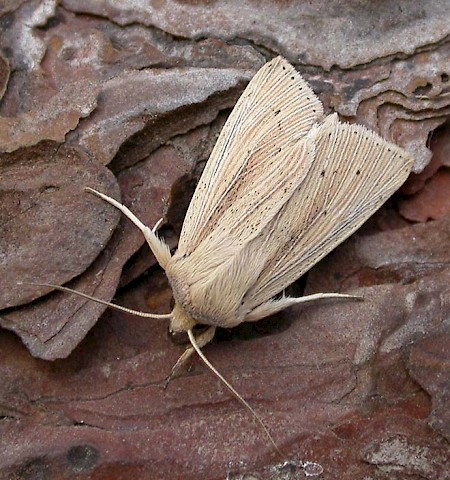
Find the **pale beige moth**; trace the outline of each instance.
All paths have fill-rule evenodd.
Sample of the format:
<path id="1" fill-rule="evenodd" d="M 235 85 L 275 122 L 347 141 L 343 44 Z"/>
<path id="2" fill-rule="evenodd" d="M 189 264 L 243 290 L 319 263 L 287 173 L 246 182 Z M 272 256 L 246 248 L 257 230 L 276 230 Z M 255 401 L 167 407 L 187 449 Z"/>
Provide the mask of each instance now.
<path id="1" fill-rule="evenodd" d="M 165 272 L 172 288 L 175 304 L 172 312 L 166 315 L 140 314 L 148 317 L 169 318 L 172 332 L 188 332 L 193 344 L 180 359 L 178 365 L 196 349 L 203 346 L 213 338 L 216 327 L 233 327 L 243 322 L 254 322 L 296 304 L 322 298 L 352 296 L 335 294 L 321 294 L 292 298 L 281 294 L 285 289 L 356 230 L 403 184 L 412 167 L 412 159 L 406 152 L 363 126 L 340 122 L 336 113 L 324 117 L 322 104 L 305 80 L 285 59 L 278 57 L 265 64 L 251 80 L 229 117 L 208 160 L 185 217 L 177 249 L 173 255 L 164 241 L 151 229 L 144 225 L 124 206 L 99 192 L 91 191 L 120 209 L 142 232 L 157 260 Z M 194 339 L 193 328 L 198 323 L 210 328 Z"/>

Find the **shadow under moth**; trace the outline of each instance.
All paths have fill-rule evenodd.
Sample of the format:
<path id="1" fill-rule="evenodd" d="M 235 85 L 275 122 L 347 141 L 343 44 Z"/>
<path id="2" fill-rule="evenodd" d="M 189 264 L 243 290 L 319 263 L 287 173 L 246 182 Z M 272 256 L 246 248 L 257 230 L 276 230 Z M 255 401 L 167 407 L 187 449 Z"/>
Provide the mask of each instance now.
<path id="1" fill-rule="evenodd" d="M 171 332 L 187 332 L 191 343 L 173 369 L 173 374 L 195 350 L 213 371 L 252 412 L 273 443 L 272 437 L 256 413 L 206 359 L 200 349 L 213 339 L 217 327 L 233 327 L 243 322 L 254 322 L 296 304 L 324 298 L 356 298 L 351 295 L 328 293 L 293 298 L 280 293 L 355 231 L 403 184 L 412 167 L 412 158 L 404 151 L 363 126 L 340 122 L 336 113 L 324 117 L 322 104 L 307 83 L 285 59 L 277 57 L 263 66 L 249 83 L 226 122 L 206 165 L 186 214 L 176 252 L 172 255 L 166 243 L 151 229 L 140 222 L 128 208 L 101 193 L 88 189 L 123 212 L 142 232 L 158 262 L 165 271 L 173 291 L 175 306 L 170 314 L 160 315 L 137 312 L 80 294 L 101 303 L 146 317 L 169 319 Z M 210 327 L 195 338 L 192 328 L 199 323 Z M 72 291 L 68 288 L 51 285 L 59 290 Z"/>

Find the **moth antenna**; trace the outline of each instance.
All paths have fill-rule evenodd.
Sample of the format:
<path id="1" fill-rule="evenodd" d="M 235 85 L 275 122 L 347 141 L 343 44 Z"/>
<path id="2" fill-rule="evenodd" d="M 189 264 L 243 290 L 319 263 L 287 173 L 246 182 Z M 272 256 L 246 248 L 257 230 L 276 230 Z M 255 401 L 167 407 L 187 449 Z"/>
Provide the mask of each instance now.
<path id="1" fill-rule="evenodd" d="M 197 343 L 193 333 L 192 328 L 187 331 L 190 342 L 197 353 L 202 360 L 205 364 L 244 406 L 248 410 L 261 426 L 268 438 L 271 443 L 279 455 L 283 458 L 285 458 L 285 456 L 278 447 L 265 424 L 257 413 L 253 408 L 234 388 L 213 365 L 209 361 L 201 350 Z"/>
<path id="2" fill-rule="evenodd" d="M 115 304 L 108 302 L 70 288 L 52 284 L 42 283 L 29 283 L 21 282 L 17 284 L 24 285 L 22 284 L 30 285 L 50 287 L 63 292 L 71 293 L 95 302 L 101 304 L 105 305 L 113 309 L 134 315 L 147 318 L 162 319 L 171 319 L 173 315 L 169 314 L 154 314 L 135 310 Z"/>
<path id="3" fill-rule="evenodd" d="M 170 249 L 166 243 L 156 235 L 155 231 L 161 222 L 160 219 L 152 230 L 145 225 L 124 205 L 112 198 L 89 187 L 85 187 L 85 190 L 99 197 L 112 205 L 123 213 L 143 234 L 152 252 L 163 269 L 166 269 L 166 267 L 171 258 Z"/>

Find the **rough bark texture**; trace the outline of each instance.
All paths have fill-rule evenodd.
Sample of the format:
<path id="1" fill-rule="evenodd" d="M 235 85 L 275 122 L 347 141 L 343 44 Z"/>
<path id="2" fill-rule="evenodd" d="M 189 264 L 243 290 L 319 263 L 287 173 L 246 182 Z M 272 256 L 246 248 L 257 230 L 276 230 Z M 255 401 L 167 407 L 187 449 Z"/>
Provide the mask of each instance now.
<path id="1" fill-rule="evenodd" d="M 308 476 L 331 479 L 450 479 L 450 86 L 449 0 L 366 2 L 355 1 L 281 2 L 252 0 L 132 2 L 110 0 L 14 1 L 0 5 L 0 282 L 0 479 L 235 479 L 296 479 Z M 249 79 L 267 60 L 282 53 L 311 83 L 326 107 L 348 121 L 362 123 L 407 149 L 415 158 L 414 173 L 402 189 L 361 230 L 320 263 L 293 287 L 307 292 L 350 291 L 364 296 L 365 302 L 328 302 L 289 310 L 260 322 L 221 332 L 205 352 L 214 365 L 257 410 L 286 456 L 278 458 L 257 423 L 195 357 L 185 372 L 163 391 L 161 384 L 183 349 L 168 338 L 166 321 L 145 320 L 106 310 L 104 306 L 29 283 L 62 284 L 137 309 L 166 314 L 171 308 L 171 291 L 138 231 L 113 209 L 82 189 L 89 185 L 124 201 L 145 224 L 152 225 L 163 217 L 162 233 L 174 248 L 197 179 L 227 116 Z"/>

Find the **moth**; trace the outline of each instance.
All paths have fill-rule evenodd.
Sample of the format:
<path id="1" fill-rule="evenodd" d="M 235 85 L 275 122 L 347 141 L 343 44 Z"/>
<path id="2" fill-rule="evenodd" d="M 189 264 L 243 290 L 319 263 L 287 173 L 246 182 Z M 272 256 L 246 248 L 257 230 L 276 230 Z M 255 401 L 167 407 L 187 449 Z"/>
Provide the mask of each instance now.
<path id="1" fill-rule="evenodd" d="M 186 214 L 176 252 L 172 255 L 168 246 L 153 230 L 142 224 L 128 208 L 99 192 L 89 190 L 121 210 L 142 232 L 157 260 L 165 272 L 172 288 L 175 304 L 171 314 L 157 315 L 136 312 L 143 316 L 169 319 L 172 332 L 187 332 L 192 343 L 174 367 L 174 372 L 195 349 L 201 354 L 200 348 L 212 340 L 217 327 L 233 327 L 243 322 L 254 322 L 293 305 L 323 298 L 353 298 L 352 295 L 329 293 L 293 298 L 280 293 L 362 225 L 403 183 L 411 170 L 413 160 L 407 153 L 363 126 L 339 122 L 337 114 L 325 116 L 321 102 L 304 79 L 284 58 L 277 57 L 263 66 L 249 83 L 226 122 L 206 165 Z M 196 338 L 192 329 L 198 324 L 210 326 Z"/>

